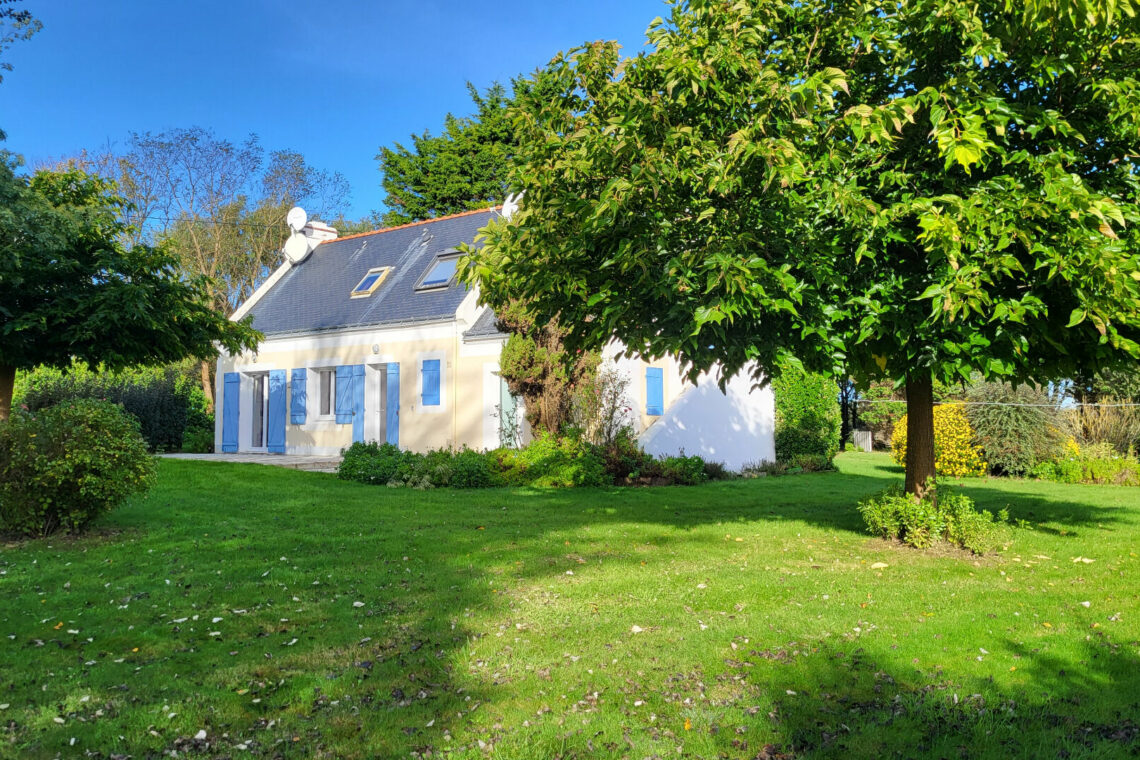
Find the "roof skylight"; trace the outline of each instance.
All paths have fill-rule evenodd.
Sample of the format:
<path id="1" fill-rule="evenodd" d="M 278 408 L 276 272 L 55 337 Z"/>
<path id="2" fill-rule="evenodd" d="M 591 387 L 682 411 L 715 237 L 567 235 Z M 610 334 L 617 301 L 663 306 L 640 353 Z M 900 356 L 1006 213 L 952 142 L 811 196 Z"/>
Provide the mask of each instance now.
<path id="1" fill-rule="evenodd" d="M 351 298 L 362 298 L 370 296 L 377 290 L 384 281 L 391 270 L 391 267 L 380 267 L 371 269 L 351 292 Z"/>
<path id="2" fill-rule="evenodd" d="M 417 286 L 418 290 L 441 288 L 448 286 L 454 278 L 457 270 L 458 254 L 445 257 L 437 257 Z"/>

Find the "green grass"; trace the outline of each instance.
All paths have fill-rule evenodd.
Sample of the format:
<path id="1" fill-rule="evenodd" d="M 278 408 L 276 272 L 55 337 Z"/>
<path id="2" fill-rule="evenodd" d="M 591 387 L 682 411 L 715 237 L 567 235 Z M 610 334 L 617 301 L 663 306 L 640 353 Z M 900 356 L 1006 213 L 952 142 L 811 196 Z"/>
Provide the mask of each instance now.
<path id="1" fill-rule="evenodd" d="M 838 472 L 662 489 L 409 491 L 341 483 L 332 476 L 247 465 L 162 461 L 158 488 L 100 522 L 92 536 L 3 545 L 0 557 L 0 757 L 90 756 L 321 757 L 441 756 L 510 758 L 599 757 L 1126 757 L 1140 753 L 1140 615 L 1137 586 L 1140 489 L 976 479 L 965 486 L 981 507 L 1008 510 L 1034 527 L 1015 530 L 1008 551 L 983 559 L 948 550 L 919 552 L 867 537 L 853 505 L 902 476 L 883 455 L 844 455 Z"/>

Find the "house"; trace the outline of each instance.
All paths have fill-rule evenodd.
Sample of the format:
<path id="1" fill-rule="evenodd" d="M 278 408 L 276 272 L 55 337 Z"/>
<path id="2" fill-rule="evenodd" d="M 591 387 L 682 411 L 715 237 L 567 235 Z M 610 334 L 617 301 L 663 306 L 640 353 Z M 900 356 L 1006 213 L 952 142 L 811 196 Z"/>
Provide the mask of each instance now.
<path id="1" fill-rule="evenodd" d="M 499 352 L 507 337 L 498 330 L 494 313 L 478 303 L 478 293 L 456 280 L 458 246 L 474 241 L 478 231 L 500 213 L 496 207 L 344 237 L 316 221 L 298 227 L 286 248 L 287 260 L 234 315 L 237 320 L 248 314 L 265 337 L 256 352 L 219 356 L 217 367 L 216 451 L 327 455 L 337 453 L 355 441 L 386 441 L 417 452 L 442 447 L 494 448 L 519 442 L 520 409 L 499 375 Z M 616 359 L 613 346 L 605 355 L 630 377 L 629 396 L 634 425 L 646 449 L 655 454 L 696 453 L 732 466 L 773 458 L 773 398 L 769 390 L 753 390 L 748 379 L 733 378 L 725 395 L 708 377 L 694 385 L 684 380 L 677 360 Z"/>

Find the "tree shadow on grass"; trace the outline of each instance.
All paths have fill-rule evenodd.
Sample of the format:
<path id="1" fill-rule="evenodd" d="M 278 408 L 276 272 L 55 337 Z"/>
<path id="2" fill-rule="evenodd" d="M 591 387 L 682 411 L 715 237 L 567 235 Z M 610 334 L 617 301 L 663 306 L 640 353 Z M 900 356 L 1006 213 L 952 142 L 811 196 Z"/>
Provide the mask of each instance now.
<path id="1" fill-rule="evenodd" d="M 240 750 L 256 757 L 367 757 L 451 752 L 476 755 L 504 740 L 539 757 L 621 756 L 637 739 L 653 747 L 693 743 L 695 756 L 757 756 L 760 752 L 831 753 L 833 747 L 886 746 L 906 756 L 909 739 L 943 714 L 927 678 L 883 652 L 855 657 L 854 648 L 816 649 L 804 657 L 765 652 L 747 669 L 743 653 L 717 671 L 677 673 L 662 697 L 671 710 L 690 710 L 675 694 L 702 695 L 705 682 L 722 687 L 715 721 L 738 712 L 739 722 L 717 728 L 694 712 L 700 738 L 682 728 L 649 725 L 630 708 L 601 708 L 586 694 L 569 708 L 557 700 L 572 678 L 512 664 L 511 653 L 536 637 L 552 636 L 574 648 L 574 633 L 561 623 L 547 631 L 531 617 L 562 594 L 552 582 L 599 561 L 630 575 L 641 565 L 639 541 L 652 561 L 685 549 L 694 531 L 714 526 L 726 536 L 788 523 L 863 534 L 854 502 L 900 477 L 874 458 L 847 472 L 711 484 L 702 488 L 413 492 L 340 483 L 328 477 L 238 465 L 163 463 L 164 485 L 110 521 L 125 530 L 123 542 L 33 543 L 5 577 L 20 588 L 18 604 L 0 600 L 0 616 L 15 631 L 15 644 L 0 650 L 0 694 L 30 707 L 10 715 L 9 735 L 29 758 L 66 752 L 72 735 L 95 757 L 130 752 L 141 758 L 171 751 L 218 758 Z M 599 735 L 571 725 L 535 729 L 474 722 L 512 700 L 521 683 L 534 694 L 536 680 L 565 714 L 604 715 Z M 609 528 L 629 533 L 620 552 L 604 542 L 583 555 L 566 542 Z M 1120 515 L 1092 503 L 1068 506 L 1077 521 L 1109 523 Z M 502 660 L 486 662 L 471 654 L 486 636 L 502 637 Z M 947 735 L 959 742 L 988 725 L 981 711 Z M 1058 699 L 1085 700 L 1091 685 L 1057 683 Z M 637 586 L 632 584 L 601 603 L 636 607 Z M 1138 668 L 1110 667 L 1136 693 Z M 905 705 L 880 696 L 887 673 Z M 977 485 L 984 499 L 1018 499 Z M 1116 652 L 1110 661 L 1132 667 L 1131 656 Z M 1047 725 L 1045 717 L 1021 724 L 1019 731 Z M 1075 668 L 1079 663 L 1043 663 L 1032 667 Z M 63 624 L 42 623 L 45 613 Z"/>

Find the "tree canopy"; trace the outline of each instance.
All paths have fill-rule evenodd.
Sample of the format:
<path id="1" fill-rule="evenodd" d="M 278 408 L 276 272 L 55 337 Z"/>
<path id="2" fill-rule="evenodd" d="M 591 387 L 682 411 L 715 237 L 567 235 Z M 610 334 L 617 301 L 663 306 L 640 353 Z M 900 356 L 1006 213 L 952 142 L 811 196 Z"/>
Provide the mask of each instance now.
<path id="1" fill-rule="evenodd" d="M 205 278 L 182 275 L 177 260 L 165 246 L 124 245 L 123 204 L 112 181 L 74 169 L 38 172 L 30 177 L 17 175 L 18 162 L 9 154 L 0 152 L 0 420 L 8 417 L 15 371 L 40 365 L 67 366 L 75 359 L 113 369 L 135 364 L 168 362 L 191 356 L 213 356 L 217 344 L 233 352 L 256 347 L 260 335 L 245 322 L 234 324 L 213 308 Z"/>
<path id="2" fill-rule="evenodd" d="M 442 133 L 433 136 L 428 130 L 420 135 L 411 135 L 411 148 L 398 143 L 393 148 L 383 147 L 376 157 L 379 162 L 387 210 L 382 217 L 384 225 L 397 225 L 488 206 L 502 201 L 506 193 L 507 179 L 515 141 L 511 122 L 507 113 L 513 98 L 501 84 L 495 83 L 481 94 L 475 86 L 467 83 L 476 111 L 468 117 L 446 116 Z"/>
<path id="3" fill-rule="evenodd" d="M 649 27 L 650 51 L 623 59 L 614 43 L 596 43 L 556 57 L 545 70 L 542 96 L 524 91 L 517 100 L 518 158 L 509 182 L 527 194 L 519 212 L 485 229 L 483 248 L 470 254 L 465 275 L 494 307 L 521 298 L 540 319 L 559 316 L 569 347 L 598 346 L 616 336 L 633 352 L 654 356 L 675 352 L 696 374 L 720 363 L 728 375 L 746 367 L 759 379 L 773 376 L 785 356 L 823 370 L 846 366 L 862 380 L 887 379 L 907 387 L 908 403 L 927 410 L 910 414 L 908 487 L 915 492 L 933 471 L 931 384 L 980 374 L 1015 381 L 1041 381 L 1136 360 L 1140 351 L 1140 274 L 1137 195 L 1140 144 L 1139 23 L 1128 3 L 1047 0 L 1015 6 L 1002 0 L 840 4 L 817 0 L 673 0 L 670 17 Z"/>

